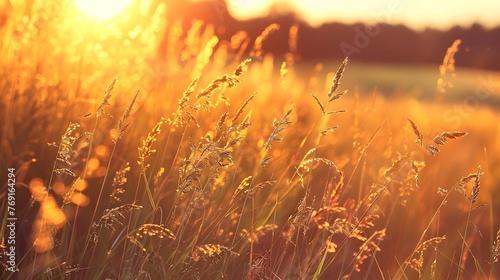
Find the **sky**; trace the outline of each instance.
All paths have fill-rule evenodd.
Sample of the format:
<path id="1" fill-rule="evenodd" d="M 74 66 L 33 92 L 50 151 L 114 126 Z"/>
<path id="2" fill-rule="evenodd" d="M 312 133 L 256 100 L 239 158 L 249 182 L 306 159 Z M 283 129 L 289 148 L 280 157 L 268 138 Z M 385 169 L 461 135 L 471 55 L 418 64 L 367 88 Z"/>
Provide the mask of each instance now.
<path id="1" fill-rule="evenodd" d="M 456 25 L 467 27 L 477 21 L 487 27 L 500 26 L 500 0 L 376 0 L 254 0 L 227 0 L 229 9 L 233 16 L 239 19 L 246 19 L 265 16 L 269 13 L 270 7 L 274 5 L 282 11 L 293 11 L 312 25 L 317 27 L 323 23 L 333 21 L 346 23 L 365 22 L 370 23 L 381 22 L 393 24 L 405 24 L 416 29 L 422 29 L 429 27 L 440 29 L 446 29 Z M 278 6 L 277 3 L 285 4 Z"/>

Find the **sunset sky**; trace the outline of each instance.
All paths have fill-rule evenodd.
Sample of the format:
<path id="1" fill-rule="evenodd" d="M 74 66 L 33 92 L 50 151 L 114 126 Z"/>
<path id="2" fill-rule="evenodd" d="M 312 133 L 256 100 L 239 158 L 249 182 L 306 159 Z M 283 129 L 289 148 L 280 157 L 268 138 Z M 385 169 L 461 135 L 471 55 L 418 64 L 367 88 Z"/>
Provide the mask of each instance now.
<path id="1" fill-rule="evenodd" d="M 454 25 L 469 26 L 476 21 L 488 27 L 500 26 L 500 0 L 479 0 L 475 1 L 465 0 L 365 0 L 351 1 L 329 0 L 228 0 L 228 5 L 232 14 L 239 19 L 245 19 L 267 15 L 273 5 L 283 11 L 293 11 L 301 16 L 311 24 L 316 26 L 329 21 L 336 21 L 345 23 L 382 21 L 393 24 L 403 23 L 417 29 L 421 29 L 428 26 L 441 29 L 445 29 Z M 285 4 L 278 7 L 277 3 Z"/>

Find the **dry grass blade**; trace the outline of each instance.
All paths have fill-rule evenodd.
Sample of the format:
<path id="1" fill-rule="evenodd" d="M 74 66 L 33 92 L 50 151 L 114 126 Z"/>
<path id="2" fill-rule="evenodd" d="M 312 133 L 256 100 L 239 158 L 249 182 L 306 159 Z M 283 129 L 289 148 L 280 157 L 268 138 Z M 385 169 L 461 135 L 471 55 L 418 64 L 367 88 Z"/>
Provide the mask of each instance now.
<path id="1" fill-rule="evenodd" d="M 438 195 L 442 196 L 446 196 L 448 194 L 448 190 L 441 187 L 438 187 L 437 192 Z"/>
<path id="2" fill-rule="evenodd" d="M 332 220 L 331 216 L 336 217 L 335 214 L 341 213 L 345 213 L 346 211 L 347 210 L 343 207 L 333 206 L 326 206 L 328 207 L 323 207 L 317 210 L 314 210 L 311 214 L 311 218 L 312 222 L 316 223 L 319 229 L 326 229 L 330 231 L 331 232 L 335 232 L 334 227 L 331 227 L 329 220 Z M 338 232 L 350 232 L 351 228 L 350 228 L 345 231 L 335 231 Z M 338 217 L 332 224 L 333 225 L 335 225 L 335 221 L 338 221 Z"/>
<path id="3" fill-rule="evenodd" d="M 420 131 L 416 125 L 411 119 L 407 118 L 408 122 L 409 122 L 416 137 L 416 142 L 419 146 L 423 146 L 423 135 L 421 131 Z"/>
<path id="4" fill-rule="evenodd" d="M 332 132 L 340 126 L 337 125 L 335 126 L 326 128 L 325 130 L 321 131 L 321 135 L 325 137 L 325 135 L 326 137 L 328 133 Z"/>
<path id="5" fill-rule="evenodd" d="M 341 172 L 334 162 L 328 159 L 319 157 L 315 157 L 317 158 L 306 159 L 308 160 L 303 160 L 297 169 L 304 169 L 306 173 L 307 172 L 310 172 L 310 167 L 312 163 L 322 163 L 326 164 L 329 168 L 334 168 L 338 173 L 342 173 Z"/>
<path id="6" fill-rule="evenodd" d="M 436 278 L 436 271 L 437 263 L 435 258 L 431 265 L 430 272 L 430 280 L 435 280 Z"/>
<path id="7" fill-rule="evenodd" d="M 408 262 L 407 262 L 410 266 L 410 267 L 414 269 L 418 272 L 420 277 L 418 278 L 421 278 L 424 265 L 424 253 L 428 248 L 435 247 L 446 239 L 446 235 L 445 235 L 441 237 L 435 237 L 428 240 L 419 245 L 415 251 L 415 254 L 418 255 L 418 258 L 414 258 Z"/>
<path id="8" fill-rule="evenodd" d="M 170 230 L 164 226 L 160 224 L 143 224 L 138 228 L 134 230 L 134 234 L 127 235 L 128 240 L 133 244 L 139 247 L 143 252 L 147 252 L 145 245 L 145 237 L 154 237 L 160 239 L 158 240 L 163 240 L 168 239 L 175 240 L 176 238 L 175 234 Z M 151 245 L 154 249 L 156 246 Z"/>
<path id="9" fill-rule="evenodd" d="M 258 279 L 265 280 L 274 279 L 269 276 L 271 275 L 269 271 L 271 270 L 270 255 L 270 251 L 267 251 L 263 254 L 258 255 L 253 261 L 252 261 L 249 273 L 251 275 L 250 279 Z"/>
<path id="10" fill-rule="evenodd" d="M 316 100 L 316 101 L 319 106 L 323 116 L 327 115 L 326 114 L 324 106 L 320 100 L 314 95 L 311 96 Z"/>
<path id="11" fill-rule="evenodd" d="M 494 263 L 498 262 L 500 254 L 500 228 L 497 232 L 495 241 L 494 242 L 492 246 L 491 257 L 492 255 L 492 263 Z"/>
<path id="12" fill-rule="evenodd" d="M 333 110 L 335 111 L 330 111 L 326 112 L 325 116 L 327 116 L 331 114 L 342 113 L 344 113 L 348 111 L 346 110 Z"/>
<path id="13" fill-rule="evenodd" d="M 331 102 L 338 99 L 347 93 L 348 93 L 348 89 L 345 90 L 339 93 L 331 95 L 332 96 L 329 96 L 328 102 Z"/>
<path id="14" fill-rule="evenodd" d="M 481 166 L 478 166 L 478 169 L 476 175 L 474 179 L 474 182 L 471 193 L 471 203 L 475 203 L 477 200 L 479 195 L 480 183 L 479 179 L 482 174 L 481 171 Z"/>
<path id="15" fill-rule="evenodd" d="M 361 270 L 361 266 L 365 260 L 372 256 L 375 252 L 381 251 L 381 250 L 378 244 L 382 241 L 386 235 L 386 229 L 382 229 L 373 233 L 365 242 L 361 245 L 359 253 L 356 256 L 355 271 L 360 272 Z"/>
<path id="16" fill-rule="evenodd" d="M 109 101 L 111 97 L 111 92 L 114 88 L 116 84 L 117 80 L 117 78 L 114 78 L 107 88 L 106 88 L 104 96 L 97 110 L 97 117 L 100 118 L 104 115 L 111 117 L 111 115 L 104 110 L 104 107 L 110 105 Z"/>
<path id="17" fill-rule="evenodd" d="M 227 119 L 227 117 L 229 113 L 227 111 L 223 113 L 217 122 L 216 126 L 215 127 L 214 136 L 214 140 L 217 140 L 220 135 L 220 133 L 222 130 Z"/>
<path id="18" fill-rule="evenodd" d="M 256 95 L 260 91 L 256 91 L 249 97 L 245 100 L 245 101 L 240 107 L 233 118 L 232 118 L 231 122 L 231 126 L 233 126 L 241 115 L 246 107 Z"/>
<path id="19" fill-rule="evenodd" d="M 234 193 L 234 197 L 235 196 L 250 185 L 250 180 L 254 177 L 250 176 L 248 176 L 242 180 L 237 188 Z"/>
<path id="20" fill-rule="evenodd" d="M 199 128 L 200 126 L 199 122 L 197 120 L 193 114 L 191 112 L 187 111 L 185 112 L 188 119 L 189 120 L 191 120 L 196 126 L 197 127 Z"/>
<path id="21" fill-rule="evenodd" d="M 194 78 L 188 87 L 184 92 L 182 97 L 181 98 L 178 102 L 179 108 L 183 108 L 186 106 L 188 101 L 189 101 L 190 97 L 196 88 L 199 80 L 199 77 L 195 78 L 195 80 Z"/>
<path id="22" fill-rule="evenodd" d="M 213 80 L 209 85 L 198 94 L 197 94 L 196 98 L 199 99 L 203 97 L 204 97 L 208 98 L 214 91 L 222 87 L 226 83 L 233 86 L 235 85 L 237 80 L 228 75 L 222 75 Z"/>
<path id="23" fill-rule="evenodd" d="M 442 146 L 447 143 L 447 142 L 446 138 L 443 138 L 439 136 L 436 136 L 433 140 L 436 144 Z"/>
<path id="24" fill-rule="evenodd" d="M 463 194 L 466 194 L 466 185 L 476 177 L 476 174 L 474 173 L 472 173 L 468 175 L 461 178 L 456 188 L 457 191 Z"/>
<path id="25" fill-rule="evenodd" d="M 82 184 L 83 182 L 84 181 L 80 178 L 76 178 L 78 179 L 74 180 L 71 186 L 62 197 L 63 197 L 63 204 L 61 208 L 62 209 L 63 209 L 65 205 L 69 204 L 72 200 L 73 195 L 74 195 L 78 185 Z"/>
<path id="26" fill-rule="evenodd" d="M 454 87 L 448 76 L 455 77 L 455 55 L 459 50 L 459 45 L 461 44 L 461 40 L 457 38 L 453 43 L 447 50 L 445 56 L 444 56 L 442 65 L 439 66 L 439 71 L 441 76 L 437 82 L 437 94 L 436 98 L 438 101 L 443 100 L 445 95 L 448 88 Z"/>
<path id="27" fill-rule="evenodd" d="M 346 57 L 343 61 L 336 73 L 333 79 L 333 83 L 331 88 L 328 94 L 329 100 L 331 99 L 332 100 L 337 99 L 339 96 L 337 98 L 333 98 L 335 93 L 340 85 L 340 80 L 342 77 L 344 73 L 346 67 L 349 61 L 350 60 Z"/>
<path id="28" fill-rule="evenodd" d="M 330 195 L 329 201 L 328 204 L 329 207 L 337 207 L 339 204 L 340 196 L 342 192 L 345 185 L 344 184 L 344 173 L 339 170 L 338 174 L 339 172 L 340 177 L 334 189 Z"/>
<path id="29" fill-rule="evenodd" d="M 437 145 L 441 145 L 442 146 L 448 142 L 448 139 L 456 139 L 467 135 L 469 133 L 463 132 L 458 132 L 454 131 L 456 132 L 444 132 L 439 135 L 436 136 L 433 140 Z"/>
<path id="30" fill-rule="evenodd" d="M 145 236 L 154 237 L 161 238 L 159 239 L 167 238 L 175 240 L 176 238 L 175 234 L 170 230 L 164 226 L 160 224 L 151 224 L 147 223 L 149 224 L 144 224 L 135 230 L 135 235 L 138 237 L 142 238 Z"/>
<path id="31" fill-rule="evenodd" d="M 444 56 L 442 65 L 440 65 L 439 70 L 442 77 L 448 73 L 453 73 L 455 69 L 455 55 L 459 50 L 459 45 L 461 44 L 461 40 L 460 39 L 456 39 L 453 43 L 447 50 L 445 56 Z"/>
<path id="32" fill-rule="evenodd" d="M 278 182 L 275 180 L 271 180 L 273 181 L 268 181 L 262 182 L 254 186 L 249 189 L 244 191 L 247 194 L 254 194 L 258 191 L 268 186 L 272 186 Z"/>
<path id="33" fill-rule="evenodd" d="M 0 255 L 5 256 L 7 256 L 7 246 L 5 244 L 5 240 L 6 239 L 2 238 L 0 244 Z M 5 263 L 2 261 L 0 261 L 0 266 L 3 267 L 6 272 L 9 266 Z"/>
<path id="34" fill-rule="evenodd" d="M 278 228 L 278 226 L 274 224 L 265 224 L 267 225 L 257 227 L 252 231 L 246 230 L 248 229 L 243 229 L 241 233 L 240 232 L 240 236 L 245 237 L 249 243 L 259 243 L 259 237 L 265 236 L 264 235 L 268 232 L 269 232 L 273 231 Z"/>
<path id="35" fill-rule="evenodd" d="M 289 118 L 293 110 L 292 106 L 284 115 L 280 120 L 274 119 L 273 122 L 272 127 L 273 125 L 273 130 L 264 145 L 265 149 L 267 150 L 272 146 L 272 142 L 275 141 L 280 141 L 283 139 L 278 136 L 292 123 Z"/>
<path id="36" fill-rule="evenodd" d="M 247 69 L 248 63 L 252 62 L 251 61 L 250 57 L 249 59 L 246 59 L 238 65 L 236 69 L 234 70 L 233 75 L 234 77 L 239 78 L 243 72 L 245 72 Z"/>
<path id="37" fill-rule="evenodd" d="M 456 139 L 467 135 L 469 133 L 465 132 L 458 132 L 454 131 L 456 132 L 444 132 L 443 131 L 442 136 L 449 139 Z"/>
<path id="38" fill-rule="evenodd" d="M 309 224 L 311 220 L 311 216 L 313 212 L 312 206 L 307 206 L 306 197 L 303 197 L 298 204 L 296 212 L 288 218 L 289 228 L 288 232 L 283 235 L 291 243 L 291 237 L 295 232 L 298 227 L 303 227 L 303 235 L 307 235 L 306 234 L 309 228 Z"/>
<path id="39" fill-rule="evenodd" d="M 218 77 L 211 82 L 207 87 L 197 94 L 196 99 L 200 100 L 199 99 L 203 97 L 208 98 L 211 96 L 214 91 L 220 88 L 225 85 L 231 88 L 236 86 L 240 82 L 239 78 L 246 69 L 246 65 L 252 60 L 247 59 L 239 64 L 234 71 L 232 75 L 225 74 Z"/>
<path id="40" fill-rule="evenodd" d="M 60 169 L 55 169 L 54 172 L 60 174 L 64 174 L 69 175 L 76 178 L 77 176 L 78 175 L 69 169 L 67 168 L 58 168 Z"/>
<path id="41" fill-rule="evenodd" d="M 254 43 L 254 45 L 250 53 L 250 56 L 254 56 L 258 57 L 262 55 L 262 45 L 263 41 L 267 39 L 269 35 L 276 31 L 280 29 L 280 25 L 275 23 L 273 23 L 266 27 L 262 32 L 256 39 Z"/>
<path id="42" fill-rule="evenodd" d="M 198 78 L 193 79 L 187 88 L 183 93 L 182 97 L 178 100 L 178 106 L 177 110 L 173 114 L 173 120 L 169 118 L 167 122 L 177 127 L 184 126 L 188 124 L 189 120 L 191 120 L 198 126 L 197 120 L 196 119 L 188 109 L 192 109 L 193 111 L 197 112 L 198 108 L 195 106 L 190 106 L 188 103 L 192 94 L 193 94 L 198 84 L 199 76 Z"/>
<path id="43" fill-rule="evenodd" d="M 66 131 L 61 138 L 61 142 L 59 145 L 54 142 L 52 143 L 48 143 L 49 146 L 53 146 L 58 148 L 57 160 L 71 166 L 70 158 L 77 152 L 73 147 L 76 142 L 83 136 L 83 134 L 79 136 L 72 136 L 73 133 L 80 125 L 76 123 L 70 123 Z M 63 172 L 66 170 L 62 170 Z"/>
<path id="44" fill-rule="evenodd" d="M 370 214 L 362 218 L 362 220 L 357 223 L 353 229 L 351 231 L 349 235 L 350 238 L 354 238 L 359 240 L 362 241 L 366 241 L 367 239 L 365 230 L 371 228 L 375 225 L 374 223 L 378 218 L 379 220 L 379 215 L 374 214 Z"/>
<path id="45" fill-rule="evenodd" d="M 112 188 L 113 190 L 109 197 L 111 197 L 113 202 L 121 202 L 121 198 L 117 196 L 126 192 L 122 187 L 127 181 L 126 174 L 130 171 L 131 167 L 130 167 L 128 162 L 127 162 L 125 167 L 121 170 L 117 171 L 113 180 Z"/>
<path id="46" fill-rule="evenodd" d="M 408 154 L 403 155 L 405 156 L 400 157 L 395 161 L 394 161 L 392 165 L 384 171 L 384 176 L 386 179 L 386 181 L 391 181 L 403 168 L 408 162 L 408 158 L 411 156 Z"/>
<path id="47" fill-rule="evenodd" d="M 238 256 L 239 254 L 233 251 L 227 247 L 219 244 L 203 244 L 205 245 L 196 246 L 193 251 L 191 257 L 192 260 L 196 262 L 202 260 L 204 260 L 208 258 L 216 258 L 216 262 L 217 261 L 225 254 L 229 254 Z"/>
<path id="48" fill-rule="evenodd" d="M 329 240 L 328 239 L 325 243 L 325 249 L 327 253 L 335 253 L 337 250 L 338 245 L 335 243 Z"/>
<path id="49" fill-rule="evenodd" d="M 260 164 L 262 165 L 260 166 L 266 167 L 269 163 L 273 156 L 268 156 L 262 160 Z"/>
<path id="50" fill-rule="evenodd" d="M 341 234 L 347 237 L 350 237 L 352 232 L 354 229 L 356 225 L 349 221 L 345 218 L 337 218 L 332 222 L 334 223 L 327 225 L 329 226 L 325 228 L 331 233 L 334 234 Z"/>
<path id="51" fill-rule="evenodd" d="M 414 174 L 416 188 L 419 189 L 420 187 L 420 183 L 419 172 L 417 164 L 413 161 L 411 161 L 411 164 L 412 170 Z"/>
<path id="52" fill-rule="evenodd" d="M 461 193 L 467 197 L 471 202 L 472 203 L 476 202 L 477 198 L 478 198 L 480 186 L 480 180 L 479 182 L 480 176 L 484 175 L 481 171 L 481 166 L 478 166 L 478 169 L 476 173 L 471 173 L 468 175 L 461 178 L 458 184 L 455 189 L 457 191 Z M 467 184 L 472 181 L 474 183 L 473 184 L 470 198 L 467 194 L 466 188 Z"/>
<path id="53" fill-rule="evenodd" d="M 471 209 L 470 212 L 478 211 L 479 210 L 487 206 L 486 204 L 482 204 L 478 205 Z"/>
<path id="54" fill-rule="evenodd" d="M 154 143 L 155 143 L 157 139 L 156 137 L 160 134 L 161 130 L 160 131 L 161 126 L 164 122 L 164 121 L 163 117 L 153 128 L 145 140 L 143 140 L 142 146 L 138 149 L 139 155 L 139 160 L 137 161 L 138 165 L 142 167 L 142 172 L 144 172 L 149 168 L 149 164 L 145 165 L 145 159 L 157 151 L 152 147 Z"/>
<path id="55" fill-rule="evenodd" d="M 122 116 L 118 122 L 117 126 L 118 134 L 114 140 L 113 138 L 113 142 L 115 143 L 120 139 L 122 138 L 125 131 L 131 123 L 126 123 L 126 120 L 130 117 L 132 110 L 137 98 L 139 91 L 137 91 L 129 106 L 127 107 Z"/>
<path id="56" fill-rule="evenodd" d="M 425 147 L 428 154 L 432 156 L 434 156 L 441 151 L 440 150 L 438 147 L 437 147 L 433 145 L 426 145 Z"/>
<path id="57" fill-rule="evenodd" d="M 93 230 L 92 235 L 92 239 L 95 244 L 98 244 L 98 239 L 97 228 L 102 227 L 109 229 L 114 229 L 115 223 L 123 226 L 123 222 L 119 219 L 125 219 L 124 215 L 134 210 L 142 209 L 142 206 L 134 204 L 126 204 L 115 208 L 109 209 L 104 210 L 104 213 L 97 223 L 93 223 L 92 228 Z"/>

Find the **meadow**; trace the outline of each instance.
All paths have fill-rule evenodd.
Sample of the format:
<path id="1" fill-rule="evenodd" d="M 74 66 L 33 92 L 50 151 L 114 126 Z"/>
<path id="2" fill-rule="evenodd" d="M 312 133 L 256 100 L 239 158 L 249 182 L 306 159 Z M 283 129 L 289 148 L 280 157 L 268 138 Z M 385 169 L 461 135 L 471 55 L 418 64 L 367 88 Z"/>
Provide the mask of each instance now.
<path id="1" fill-rule="evenodd" d="M 86 18 L 65 2 L 33 0 L 30 6 L 17 2 L 0 28 L 0 97 L 1 140 L 0 159 L 2 233 L 2 279 L 499 279 L 500 231 L 500 124 L 499 120 L 500 74 L 489 71 L 455 68 L 453 54 L 461 48 L 451 41 L 449 50 L 435 49 L 444 56 L 442 65 L 391 65 L 363 64 L 348 58 L 342 61 L 301 61 L 294 42 L 301 30 L 268 26 L 258 38 L 249 38 L 243 30 L 225 41 L 218 38 L 214 27 L 195 20 L 187 31 L 164 15 L 167 7 L 141 5 L 111 20 L 99 22 Z M 266 51 L 266 39 L 275 32 L 289 32 L 290 52 L 281 57 Z M 10 265 L 9 197 L 15 192 L 15 271 Z M 7 182 L 14 176 L 15 189 Z"/>

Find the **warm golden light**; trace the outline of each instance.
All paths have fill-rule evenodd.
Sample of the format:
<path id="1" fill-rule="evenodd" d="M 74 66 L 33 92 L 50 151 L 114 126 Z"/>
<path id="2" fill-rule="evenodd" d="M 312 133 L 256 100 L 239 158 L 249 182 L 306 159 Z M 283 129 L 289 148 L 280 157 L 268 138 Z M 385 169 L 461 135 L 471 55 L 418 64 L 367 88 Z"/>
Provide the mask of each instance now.
<path id="1" fill-rule="evenodd" d="M 84 207 L 88 205 L 90 201 L 89 197 L 81 193 L 75 193 L 71 198 L 71 202 L 79 206 Z"/>
<path id="2" fill-rule="evenodd" d="M 90 17 L 99 20 L 104 20 L 109 19 L 117 15 L 122 12 L 132 4 L 133 0 L 75 0 L 75 3 L 78 9 Z"/>
<path id="3" fill-rule="evenodd" d="M 74 182 L 74 189 L 78 191 L 83 191 L 87 189 L 88 187 L 88 182 L 85 180 L 83 180 L 79 178 Z"/>
<path id="4" fill-rule="evenodd" d="M 89 171 L 93 171 L 97 169 L 100 165 L 100 163 L 99 159 L 95 158 L 91 158 L 88 163 L 88 169 Z"/>
<path id="5" fill-rule="evenodd" d="M 35 178 L 30 181 L 29 186 L 30 192 L 31 190 L 32 198 L 36 201 L 42 201 L 46 198 L 47 194 L 48 194 L 46 189 L 44 186 L 42 179 L 38 178 Z"/>

